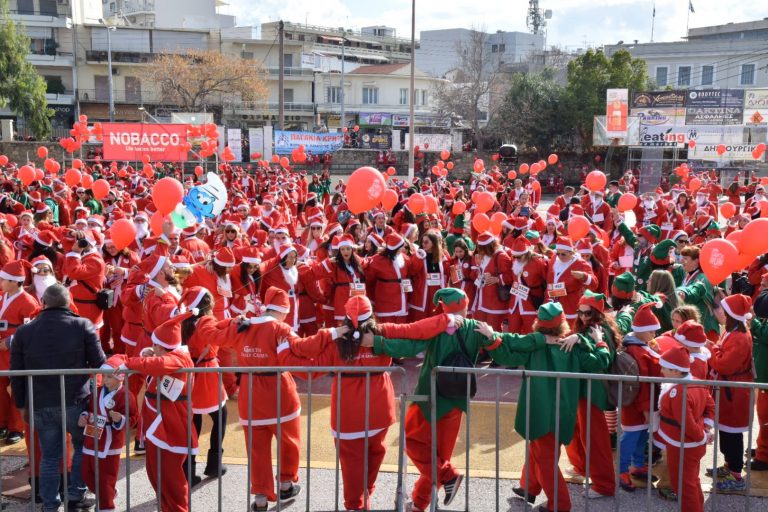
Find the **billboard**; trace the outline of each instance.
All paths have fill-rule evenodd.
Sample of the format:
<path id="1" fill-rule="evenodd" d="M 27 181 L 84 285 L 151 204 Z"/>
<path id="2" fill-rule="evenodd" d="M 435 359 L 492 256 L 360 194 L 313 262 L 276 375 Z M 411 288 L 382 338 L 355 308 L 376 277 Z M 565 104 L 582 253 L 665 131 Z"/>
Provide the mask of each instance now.
<path id="1" fill-rule="evenodd" d="M 626 137 L 628 125 L 628 89 L 608 89 L 606 93 L 606 112 L 607 134 L 610 137 Z"/>
<path id="2" fill-rule="evenodd" d="M 758 144 L 729 144 L 725 145 L 726 151 L 722 156 L 717 153 L 718 144 L 697 144 L 693 149 L 689 149 L 688 158 L 694 160 L 708 160 L 745 161 L 754 161 L 752 153 L 756 148 Z"/>
<path id="3" fill-rule="evenodd" d="M 685 107 L 735 107 L 744 108 L 744 89 L 707 89 L 705 90 L 698 90 L 688 91 L 685 103 Z"/>
<path id="4" fill-rule="evenodd" d="M 740 125 L 743 123 L 744 113 L 743 107 L 686 107 L 685 125 Z"/>
<path id="5" fill-rule="evenodd" d="M 289 154 L 303 144 L 306 151 L 315 154 L 322 154 L 336 151 L 341 149 L 343 145 L 344 137 L 343 133 L 320 133 L 289 131 L 275 130 L 275 141 L 274 146 L 276 154 Z"/>
<path id="6" fill-rule="evenodd" d="M 244 161 L 242 151 L 242 132 L 240 128 L 236 128 L 232 129 L 228 128 L 227 131 L 227 137 L 228 145 L 232 151 L 235 157 L 235 162 L 240 162 Z"/>
<path id="7" fill-rule="evenodd" d="M 685 93 L 682 91 L 660 91 L 656 92 L 641 92 L 633 94 L 631 106 L 634 109 L 639 108 L 643 109 L 648 108 L 682 107 L 685 102 Z"/>
<path id="8" fill-rule="evenodd" d="M 359 124 L 362 125 L 390 126 L 392 125 L 392 115 L 388 113 L 380 113 L 361 112 L 359 115 Z"/>
<path id="9" fill-rule="evenodd" d="M 107 160 L 130 161 L 140 161 L 144 155 L 148 155 L 153 161 L 183 162 L 187 160 L 188 154 L 184 147 L 187 142 L 187 124 L 154 124 L 132 123 L 102 123 L 103 133 L 103 158 Z"/>

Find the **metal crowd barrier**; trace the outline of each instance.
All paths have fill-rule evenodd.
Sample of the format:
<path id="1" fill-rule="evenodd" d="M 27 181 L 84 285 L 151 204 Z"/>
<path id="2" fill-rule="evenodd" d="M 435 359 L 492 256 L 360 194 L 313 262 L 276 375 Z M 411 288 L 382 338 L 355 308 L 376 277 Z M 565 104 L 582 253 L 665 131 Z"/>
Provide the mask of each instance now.
<path id="1" fill-rule="evenodd" d="M 468 368 L 436 367 L 431 374 L 431 397 L 410 395 L 405 368 L 397 367 L 307 367 L 257 367 L 193 368 L 180 370 L 179 373 L 218 373 L 219 403 L 223 402 L 221 392 L 224 373 L 240 373 L 243 377 L 265 373 L 276 374 L 278 381 L 284 372 L 306 372 L 307 419 L 306 426 L 305 511 L 312 511 L 311 484 L 311 460 L 313 383 L 320 374 L 330 373 L 337 385 L 337 430 L 341 424 L 340 417 L 342 400 L 341 385 L 342 373 L 365 373 L 366 399 L 365 412 L 367 432 L 370 409 L 370 374 L 387 373 L 399 376 L 399 422 L 395 508 L 399 512 L 405 510 L 405 421 L 407 402 L 431 400 L 432 452 L 432 491 L 431 510 L 436 510 L 438 486 L 437 479 L 436 384 L 438 372 L 465 373 L 467 380 L 467 396 L 469 396 L 471 376 L 495 376 L 495 509 L 500 511 L 500 416 L 501 376 L 519 377 L 526 382 L 526 394 L 518 400 L 529 405 L 531 401 L 531 378 L 556 378 L 556 426 L 555 439 L 559 438 L 560 418 L 560 391 L 563 379 L 572 380 L 632 382 L 649 383 L 651 387 L 651 399 L 648 407 L 649 417 L 653 418 L 655 387 L 664 383 L 682 384 L 685 405 L 688 385 L 701 385 L 701 381 L 643 377 L 628 377 L 600 374 L 583 374 L 486 368 Z M 1 377 L 23 377 L 27 378 L 30 439 L 35 437 L 33 378 L 59 376 L 61 410 L 65 410 L 65 376 L 109 374 L 109 370 L 73 370 L 0 371 Z M 750 392 L 750 426 L 754 420 L 756 391 L 768 391 L 768 384 L 713 381 L 706 381 L 706 385 L 713 389 L 715 402 L 714 453 L 711 467 L 716 471 L 718 456 L 718 423 L 722 388 L 748 388 Z M 470 457 L 472 416 L 471 409 L 467 407 L 465 432 L 466 438 L 464 485 L 464 510 L 470 511 Z M 125 455 L 123 462 L 125 470 L 125 510 L 131 511 L 131 484 L 130 431 L 126 429 Z M 590 485 L 591 422 L 589 413 L 586 417 L 586 432 L 585 491 Z M 249 427 L 247 452 L 246 511 L 251 507 L 250 476 L 252 457 L 250 448 L 252 431 Z M 187 472 L 191 471 L 191 446 L 192 418 L 191 395 L 187 392 L 188 451 Z M 339 443 L 336 444 L 335 485 L 335 510 L 339 511 L 340 468 L 339 457 Z M 746 491 L 743 511 L 750 511 L 751 468 L 746 463 Z M 66 469 L 67 453 L 66 416 L 62 414 L 62 458 Z M 162 475 L 161 460 L 158 452 L 157 508 L 159 512 L 162 493 Z M 612 498 L 614 511 L 618 511 L 622 501 L 622 492 L 618 486 L 619 472 L 616 466 L 616 496 Z M 277 431 L 276 474 L 279 478 L 281 466 L 279 447 L 282 435 L 278 416 Z M 246 392 L 249 412 L 254 400 L 251 378 L 246 386 L 241 385 L 239 393 Z M 650 464 L 646 492 L 646 510 L 653 510 Z M 221 467 L 218 468 L 217 511 L 223 511 Z M 530 482 L 529 440 L 525 439 L 525 464 L 526 482 Z M 364 482 L 368 477 L 368 432 L 364 437 Z M 717 511 L 717 489 L 713 486 L 708 505 L 710 510 Z M 97 511 L 100 482 L 98 459 L 95 469 Z M 127 376 L 122 391 L 127 395 L 124 416 L 129 417 Z M 35 481 L 33 477 L 30 510 L 35 510 Z M 588 412 L 592 403 L 591 384 L 587 389 L 586 403 Z M 276 398 L 277 410 L 281 410 L 281 387 L 277 386 Z M 621 409 L 618 409 L 617 438 L 621 438 Z M 525 426 L 529 431 L 531 407 L 526 407 Z M 35 460 L 35 442 L 30 445 L 30 465 Z M 192 489 L 188 489 L 189 510 L 194 510 Z M 753 436 L 750 427 L 746 446 L 751 449 Z M 287 507 L 278 500 L 273 509 L 278 511 Z M 219 446 L 221 451 L 224 428 L 219 428 Z M 557 509 L 559 498 L 555 484 L 554 508 Z M 70 510 L 64 494 L 61 501 L 65 511 Z M 681 462 L 677 477 L 682 483 L 682 449 Z M 63 485 L 65 494 L 67 487 L 67 473 L 65 469 Z M 590 499 L 585 499 L 585 511 L 590 511 Z M 92 393 L 96 392 L 94 378 L 90 380 Z M 619 385 L 617 401 L 621 402 L 622 389 Z M 617 442 L 616 458 L 620 457 L 620 442 Z M 556 468 L 560 450 L 556 450 L 554 463 Z M 653 435 L 649 435 L 648 447 L 650 454 Z M 217 421 L 222 424 L 222 414 L 219 408 Z M 94 403 L 93 414 L 98 415 L 98 404 Z M 680 430 L 685 432 L 685 413 Z M 678 499 L 677 510 L 682 512 L 682 504 Z M 369 502 L 366 490 L 363 502 Z M 158 401 L 164 400 L 158 392 Z M 99 448 L 96 442 L 96 460 Z M 525 488 L 525 501 L 529 494 Z"/>

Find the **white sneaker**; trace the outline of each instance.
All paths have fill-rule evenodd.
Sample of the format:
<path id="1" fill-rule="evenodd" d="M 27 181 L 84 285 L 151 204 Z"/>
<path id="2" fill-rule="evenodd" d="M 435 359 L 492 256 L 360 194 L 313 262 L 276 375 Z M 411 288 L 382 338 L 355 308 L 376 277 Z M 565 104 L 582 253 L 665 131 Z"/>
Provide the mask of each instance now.
<path id="1" fill-rule="evenodd" d="M 594 488 L 590 487 L 584 491 L 584 497 L 587 499 L 597 499 L 609 497 L 610 496 L 604 495 L 594 490 Z"/>
<path id="2" fill-rule="evenodd" d="M 564 478 L 577 479 L 581 479 L 585 478 L 572 467 L 569 467 L 564 470 L 562 470 L 562 471 Z"/>

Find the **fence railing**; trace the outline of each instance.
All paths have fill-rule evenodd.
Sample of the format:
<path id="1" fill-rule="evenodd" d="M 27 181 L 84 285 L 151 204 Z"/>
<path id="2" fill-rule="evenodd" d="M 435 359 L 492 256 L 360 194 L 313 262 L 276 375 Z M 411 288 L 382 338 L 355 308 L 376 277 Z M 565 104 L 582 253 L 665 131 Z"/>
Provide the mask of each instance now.
<path id="1" fill-rule="evenodd" d="M 517 404 L 525 404 L 524 431 L 530 433 L 532 402 L 539 398 L 531 395 L 531 379 L 555 379 L 555 403 L 548 405 L 555 408 L 555 439 L 559 438 L 561 397 L 562 386 L 573 386 L 575 381 L 586 382 L 586 404 L 588 412 L 593 405 L 592 382 L 632 382 L 649 384 L 650 398 L 647 408 L 650 419 L 654 416 L 656 405 L 655 391 L 666 383 L 682 385 L 684 406 L 689 386 L 706 384 L 711 390 L 715 402 L 714 421 L 714 452 L 710 465 L 702 459 L 702 466 L 711 467 L 715 472 L 718 465 L 719 420 L 722 396 L 726 389 L 749 389 L 750 426 L 754 423 L 756 392 L 768 392 L 768 384 L 756 383 L 677 379 L 484 368 L 435 367 L 430 376 L 430 396 L 410 395 L 407 373 L 402 367 L 306 367 L 250 367 L 181 369 L 177 373 L 187 374 L 216 373 L 218 378 L 218 403 L 222 403 L 223 374 L 228 373 L 241 373 L 240 400 L 246 400 L 248 410 L 252 412 L 254 400 L 267 400 L 268 396 L 254 396 L 252 376 L 263 375 L 275 376 L 279 383 L 283 374 L 298 372 L 307 374 L 304 394 L 307 398 L 306 425 L 305 511 L 314 510 L 311 488 L 313 399 L 317 394 L 313 386 L 321 374 L 330 373 L 336 385 L 336 427 L 340 432 L 342 406 L 364 407 L 364 483 L 369 479 L 368 449 L 371 408 L 371 378 L 384 373 L 400 378 L 396 386 L 399 416 L 396 493 L 393 497 L 397 512 L 405 510 L 406 463 L 405 458 L 405 422 L 407 402 L 428 402 L 431 427 L 431 455 L 432 491 L 431 510 L 436 510 L 438 489 L 437 470 L 437 376 L 441 373 L 456 373 L 466 375 L 466 396 L 469 397 L 471 378 L 485 376 L 478 387 L 494 390 L 495 432 L 494 451 L 495 481 L 495 508 L 483 503 L 483 509 L 508 510 L 507 504 L 501 505 L 501 426 L 502 377 L 519 377 L 525 385 L 526 392 L 519 396 Z M 35 378 L 54 376 L 58 379 L 60 409 L 65 411 L 65 377 L 112 373 L 101 369 L 67 370 L 0 371 L 0 377 L 26 379 L 28 402 L 30 439 L 35 437 Z M 473 420 L 472 408 L 467 407 L 465 430 L 466 444 L 464 467 L 464 510 L 478 510 L 478 502 L 472 500 L 470 452 Z M 344 401 L 342 386 L 343 374 L 361 374 L 365 380 L 365 404 L 352 404 Z M 124 448 L 125 510 L 131 511 L 131 464 L 129 435 Z M 590 415 L 586 414 L 585 478 L 584 487 L 590 489 L 592 429 Z M 192 420 L 191 391 L 184 398 L 187 403 L 187 471 L 191 471 L 192 439 Z M 334 496 L 336 510 L 339 510 L 340 470 L 339 443 L 336 443 L 335 484 Z M 524 482 L 530 482 L 530 435 L 524 435 Z M 277 386 L 275 399 L 277 406 L 277 446 L 281 443 L 281 386 Z M 751 468 L 746 464 L 746 489 L 743 510 L 750 511 Z M 650 463 L 645 500 L 645 510 L 655 510 L 652 494 Z M 714 484 L 707 507 L 714 512 L 724 509 L 718 503 L 717 489 Z M 66 415 L 62 414 L 62 460 L 67 460 Z M 250 451 L 252 428 L 247 427 L 247 471 L 250 476 L 253 455 Z M 222 511 L 223 484 L 219 467 L 217 498 L 217 510 Z M 163 481 L 159 449 L 157 492 L 159 501 L 162 496 Z M 618 490 L 619 474 L 615 467 L 617 489 L 613 509 L 619 511 L 623 494 Z M 125 393 L 126 409 L 120 412 L 129 417 L 127 380 L 120 393 Z M 98 499 L 100 485 L 99 464 L 95 464 L 96 495 Z M 669 476 L 683 483 L 682 449 L 678 474 Z M 251 507 L 250 477 L 246 481 L 247 511 Z M 561 499 L 555 486 L 555 494 L 549 498 L 556 510 Z M 618 408 L 617 435 L 621 435 L 621 408 Z M 747 448 L 752 447 L 753 435 L 751 427 L 747 434 Z M 554 463 L 556 479 L 560 450 L 555 450 Z M 194 510 L 192 488 L 188 491 L 189 509 Z M 278 450 L 276 475 L 280 475 L 282 461 Z M 30 444 L 30 460 L 35 461 L 35 442 Z M 649 464 L 653 440 L 650 435 L 648 443 Z M 617 442 L 616 459 L 621 457 L 621 444 Z M 622 386 L 618 386 L 618 403 L 622 401 Z M 95 379 L 91 379 L 91 392 L 96 394 Z M 223 432 L 221 427 L 218 446 L 221 451 Z M 36 492 L 36 481 L 32 478 L 32 497 Z M 278 500 L 275 509 L 280 510 L 286 507 Z M 217 421 L 222 425 L 222 412 L 219 408 Z M 682 502 L 678 499 L 677 510 L 682 512 Z M 64 471 L 64 489 L 67 489 L 67 475 Z M 586 510 L 591 509 L 588 498 L 584 505 Z M 93 412 L 96 417 L 99 412 L 95 402 Z M 680 431 L 685 432 L 684 414 Z M 527 500 L 529 496 L 527 486 L 523 497 Z M 166 400 L 158 392 L 157 401 Z M 734 510 L 732 499 L 727 505 Z M 0 480 L 0 495 L 4 492 Z M 29 509 L 34 510 L 33 498 Z M 62 505 L 68 510 L 65 498 Z M 95 451 L 97 457 L 99 452 L 97 443 Z M 252 422 L 249 412 L 248 425 Z"/>

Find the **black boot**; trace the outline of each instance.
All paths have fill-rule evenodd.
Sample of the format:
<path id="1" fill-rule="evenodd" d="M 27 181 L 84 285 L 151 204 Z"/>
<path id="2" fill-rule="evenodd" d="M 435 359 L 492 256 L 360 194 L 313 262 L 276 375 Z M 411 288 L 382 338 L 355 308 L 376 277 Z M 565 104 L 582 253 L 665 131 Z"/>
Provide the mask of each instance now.
<path id="1" fill-rule="evenodd" d="M 183 464 L 183 470 L 187 479 L 190 488 L 193 488 L 200 484 L 203 479 L 196 474 L 196 460 L 194 454 L 191 457 L 191 468 L 187 460 Z M 190 469 L 192 470 L 190 474 Z"/>
<path id="2" fill-rule="evenodd" d="M 214 478 L 218 478 L 220 470 L 222 477 L 227 471 L 227 467 L 221 463 L 221 456 L 223 453 L 222 449 L 220 454 L 218 450 L 213 450 L 209 449 L 207 455 L 207 463 L 204 471 L 204 475 Z"/>
<path id="3" fill-rule="evenodd" d="M 31 488 L 34 487 L 35 496 L 34 497 L 35 504 L 42 503 L 42 498 L 40 495 L 40 480 L 36 477 L 28 477 L 28 481 Z M 32 485 L 34 480 L 34 486 Z"/>

